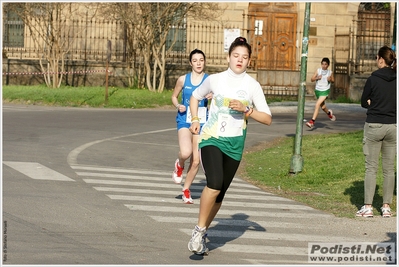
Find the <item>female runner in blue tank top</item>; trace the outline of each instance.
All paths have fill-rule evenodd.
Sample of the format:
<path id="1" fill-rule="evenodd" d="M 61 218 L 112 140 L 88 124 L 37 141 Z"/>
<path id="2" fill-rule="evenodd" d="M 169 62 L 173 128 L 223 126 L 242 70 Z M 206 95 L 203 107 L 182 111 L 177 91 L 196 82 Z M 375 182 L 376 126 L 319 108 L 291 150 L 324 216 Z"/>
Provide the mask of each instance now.
<path id="1" fill-rule="evenodd" d="M 201 50 L 195 49 L 190 53 L 189 60 L 190 65 L 192 68 L 192 72 L 179 77 L 176 83 L 172 97 L 172 102 L 178 111 L 176 118 L 178 134 L 179 147 L 180 149 L 178 158 L 175 162 L 175 167 L 172 176 L 173 181 L 178 184 L 181 183 L 183 176 L 184 164 L 187 159 L 191 158 L 185 181 L 183 186 L 182 195 L 183 202 L 187 204 L 193 204 L 190 191 L 189 189 L 198 171 L 200 159 L 199 160 L 198 146 L 199 134 L 193 134 L 189 129 L 191 125 L 191 116 L 189 106 L 190 98 L 193 92 L 206 78 L 208 74 L 204 73 L 205 63 L 205 55 Z M 203 99 L 199 104 L 199 116 L 201 126 L 206 121 L 208 114 L 208 100 L 212 95 L 211 93 L 208 98 Z M 180 93 L 182 93 L 182 100 L 179 104 L 178 98 Z"/>

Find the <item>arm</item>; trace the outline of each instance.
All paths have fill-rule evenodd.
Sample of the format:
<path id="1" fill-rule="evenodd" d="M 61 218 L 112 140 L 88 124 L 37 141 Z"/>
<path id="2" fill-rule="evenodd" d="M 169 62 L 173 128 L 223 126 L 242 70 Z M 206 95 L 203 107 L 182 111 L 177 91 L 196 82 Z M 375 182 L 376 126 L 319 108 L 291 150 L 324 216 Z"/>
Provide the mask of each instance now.
<path id="1" fill-rule="evenodd" d="M 251 109 L 248 113 L 247 117 L 250 117 L 259 122 L 266 125 L 270 126 L 272 122 L 272 117 L 271 115 L 264 112 L 259 111 L 252 108 Z"/>
<path id="2" fill-rule="evenodd" d="M 191 132 L 195 134 L 198 134 L 200 129 L 200 125 L 198 117 L 198 109 L 199 99 L 198 101 L 195 97 L 191 96 L 190 99 L 190 103 L 189 107 L 192 115 L 192 122 L 190 128 Z M 197 120 L 194 119 L 198 118 L 197 119 Z"/>
<path id="3" fill-rule="evenodd" d="M 263 91 L 259 83 L 255 83 L 257 84 L 251 85 L 253 88 L 252 101 L 256 109 L 250 108 L 249 112 L 245 114 L 247 119 L 250 117 L 259 122 L 266 125 L 271 125 L 272 121 L 272 116 L 268 105 L 267 104 Z M 231 100 L 228 107 L 238 111 L 245 112 L 246 108 L 242 102 L 238 100 Z"/>
<path id="4" fill-rule="evenodd" d="M 253 95 L 253 103 L 256 108 L 257 109 L 251 109 L 246 115 L 247 118 L 251 117 L 253 119 L 263 124 L 270 126 L 272 123 L 272 115 L 269 107 L 266 101 L 266 99 L 260 84 L 257 84 L 257 87 Z"/>
<path id="5" fill-rule="evenodd" d="M 211 92 L 210 88 L 211 88 L 210 82 L 211 78 L 212 77 L 208 77 L 201 85 L 194 90 L 191 97 L 190 98 L 190 104 L 189 106 L 192 117 L 192 122 L 190 127 L 190 131 L 195 134 L 198 134 L 200 129 L 200 125 L 198 117 L 198 111 L 199 101 L 200 101 L 206 97 L 208 98 L 210 96 Z"/>
<path id="6" fill-rule="evenodd" d="M 246 118 L 250 117 L 259 122 L 266 125 L 271 125 L 272 121 L 272 117 L 271 114 L 269 114 L 263 111 L 259 111 L 253 108 L 250 108 L 249 112 L 246 114 Z M 229 103 L 229 108 L 230 108 L 237 111 L 244 112 L 246 111 L 246 107 L 241 101 L 233 99 Z"/>
<path id="7" fill-rule="evenodd" d="M 314 82 L 321 79 L 321 77 L 318 77 L 321 75 L 318 75 L 318 70 L 316 70 L 314 74 L 311 78 L 311 82 Z"/>
<path id="8" fill-rule="evenodd" d="M 176 83 L 173 93 L 171 97 L 172 103 L 180 113 L 185 111 L 185 106 L 180 104 L 179 105 L 178 97 L 183 88 L 184 85 L 185 75 L 179 77 Z"/>
<path id="9" fill-rule="evenodd" d="M 372 93 L 371 86 L 372 88 L 370 79 L 367 79 L 366 84 L 365 84 L 361 98 L 361 106 L 364 108 L 368 108 L 371 102 L 371 91 Z"/>
<path id="10" fill-rule="evenodd" d="M 335 79 L 334 81 L 334 76 L 332 72 L 331 73 L 331 74 L 327 79 L 328 82 L 333 83 L 334 83 Z"/>

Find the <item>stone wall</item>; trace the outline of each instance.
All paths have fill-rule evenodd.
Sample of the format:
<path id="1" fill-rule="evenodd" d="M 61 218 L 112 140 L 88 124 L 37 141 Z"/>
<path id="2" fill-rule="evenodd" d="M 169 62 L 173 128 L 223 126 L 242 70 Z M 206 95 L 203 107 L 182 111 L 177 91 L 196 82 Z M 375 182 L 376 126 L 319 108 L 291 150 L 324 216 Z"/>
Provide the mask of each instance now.
<path id="1" fill-rule="evenodd" d="M 354 101 L 360 101 L 362 93 L 363 93 L 364 86 L 368 77 L 371 75 L 369 74 L 365 74 L 363 75 L 351 75 L 350 80 L 349 95 L 348 97 Z"/>

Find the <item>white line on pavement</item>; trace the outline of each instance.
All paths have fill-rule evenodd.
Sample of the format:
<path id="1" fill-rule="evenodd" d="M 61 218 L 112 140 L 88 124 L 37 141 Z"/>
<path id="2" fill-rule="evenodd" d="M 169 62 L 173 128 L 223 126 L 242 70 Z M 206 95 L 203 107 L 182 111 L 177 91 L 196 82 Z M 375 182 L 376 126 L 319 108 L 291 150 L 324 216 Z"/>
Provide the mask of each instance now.
<path id="1" fill-rule="evenodd" d="M 74 181 L 74 180 L 62 174 L 35 162 L 19 162 L 3 161 L 4 164 L 16 170 L 33 179 L 42 180 L 47 180 L 68 181 Z"/>

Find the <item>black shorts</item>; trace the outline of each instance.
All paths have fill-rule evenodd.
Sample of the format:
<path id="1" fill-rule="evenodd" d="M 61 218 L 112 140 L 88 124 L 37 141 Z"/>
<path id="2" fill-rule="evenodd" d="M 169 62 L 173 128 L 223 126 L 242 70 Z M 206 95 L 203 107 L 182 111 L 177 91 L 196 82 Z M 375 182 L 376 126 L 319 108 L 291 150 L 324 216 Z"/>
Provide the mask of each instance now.
<path id="1" fill-rule="evenodd" d="M 202 167 L 205 173 L 208 188 L 216 190 L 221 190 L 216 200 L 216 203 L 220 203 L 223 199 L 227 190 L 231 183 L 235 175 L 240 163 L 240 161 L 235 160 L 223 153 L 218 147 L 214 146 L 206 146 L 200 149 L 200 154 Z"/>

